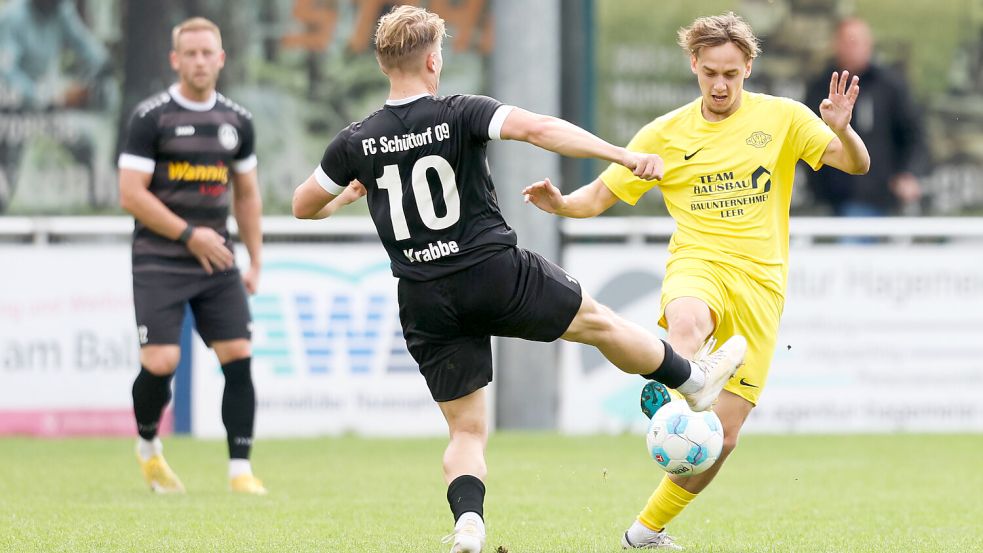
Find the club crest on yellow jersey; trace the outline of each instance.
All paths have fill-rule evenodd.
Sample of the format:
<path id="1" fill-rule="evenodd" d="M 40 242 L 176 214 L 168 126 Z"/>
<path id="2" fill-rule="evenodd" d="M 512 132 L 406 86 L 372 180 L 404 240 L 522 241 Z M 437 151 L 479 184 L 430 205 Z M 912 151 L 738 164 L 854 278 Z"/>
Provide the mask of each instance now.
<path id="1" fill-rule="evenodd" d="M 757 148 L 761 148 L 765 147 L 768 143 L 772 141 L 772 136 L 762 131 L 754 131 L 746 140 L 746 144 Z"/>

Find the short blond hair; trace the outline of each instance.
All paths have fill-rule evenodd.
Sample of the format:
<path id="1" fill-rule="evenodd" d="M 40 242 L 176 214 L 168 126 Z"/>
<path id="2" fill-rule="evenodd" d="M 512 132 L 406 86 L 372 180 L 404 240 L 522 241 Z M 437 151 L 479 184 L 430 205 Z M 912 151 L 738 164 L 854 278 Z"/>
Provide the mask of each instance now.
<path id="1" fill-rule="evenodd" d="M 695 20 L 690 26 L 679 29 L 677 43 L 688 53 L 698 58 L 701 48 L 719 46 L 732 41 L 744 54 L 747 60 L 756 58 L 760 53 L 759 41 L 755 36 L 750 26 L 744 19 L 732 12 L 721 15 L 701 17 Z"/>
<path id="2" fill-rule="evenodd" d="M 436 14 L 415 6 L 401 5 L 393 9 L 379 19 L 375 35 L 376 56 L 383 69 L 404 68 L 421 52 L 434 46 L 447 37 L 444 19 Z"/>
<path id="3" fill-rule="evenodd" d="M 178 42 L 180 35 L 186 32 L 206 30 L 214 33 L 217 37 L 220 49 L 222 42 L 221 33 L 219 27 L 212 21 L 203 17 L 192 17 L 180 23 L 173 28 L 172 33 L 172 50 L 178 51 Z"/>

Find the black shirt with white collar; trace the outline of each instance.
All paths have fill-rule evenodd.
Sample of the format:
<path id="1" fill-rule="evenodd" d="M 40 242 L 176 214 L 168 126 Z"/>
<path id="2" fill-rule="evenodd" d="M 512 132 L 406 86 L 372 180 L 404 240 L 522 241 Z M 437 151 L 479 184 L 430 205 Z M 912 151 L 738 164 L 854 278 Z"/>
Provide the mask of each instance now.
<path id="1" fill-rule="evenodd" d="M 383 108 L 342 130 L 328 146 L 313 176 L 328 193 L 339 195 L 351 181 L 358 179 L 366 187 L 369 210 L 380 237 L 391 259 L 393 275 L 417 281 L 433 280 L 477 264 L 505 248 L 516 246 L 516 235 L 501 215 L 486 156 L 486 146 L 489 141 L 499 139 L 501 127 L 512 108 L 486 96 L 458 95 L 436 97 L 426 94 L 388 102 Z"/>
<path id="2" fill-rule="evenodd" d="M 232 246 L 226 226 L 230 206 L 232 173 L 249 173 L 257 164 L 254 148 L 254 133 L 251 114 L 241 106 L 216 92 L 206 101 L 196 102 L 182 96 L 176 84 L 167 90 L 150 97 L 136 107 L 128 124 L 127 135 L 118 163 L 119 169 L 129 169 L 152 174 L 149 190 L 174 213 L 192 225 L 210 227 L 226 238 L 226 246 L 231 250 Z M 197 274 L 205 272 L 185 245 L 157 234 L 137 220 L 133 235 L 133 272 L 152 270 Z"/>

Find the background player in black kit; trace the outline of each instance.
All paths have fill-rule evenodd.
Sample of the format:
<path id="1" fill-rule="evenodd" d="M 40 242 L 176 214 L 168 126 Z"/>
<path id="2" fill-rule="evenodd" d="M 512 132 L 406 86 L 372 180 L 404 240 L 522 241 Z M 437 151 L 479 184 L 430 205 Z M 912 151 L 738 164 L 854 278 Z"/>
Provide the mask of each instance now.
<path id="1" fill-rule="evenodd" d="M 249 458 L 252 442 L 256 401 L 251 375 L 250 316 L 246 293 L 256 291 L 261 265 L 261 199 L 258 188 L 252 116 L 240 106 L 216 92 L 215 85 L 225 59 L 219 27 L 204 18 L 192 18 L 174 27 L 170 62 L 180 82 L 138 105 L 130 121 L 127 138 L 119 160 L 121 206 L 136 217 L 133 239 L 133 277 L 135 310 L 141 348 L 141 370 L 133 385 L 134 411 L 140 436 L 136 451 L 146 483 L 156 492 L 184 492 L 183 485 L 165 461 L 157 432 L 162 412 L 171 397 L 170 383 L 180 357 L 179 336 L 186 304 L 190 304 L 200 336 L 217 354 L 226 379 L 221 414 L 228 434 L 230 490 L 265 495 L 264 485 L 252 473 Z M 231 201 L 241 236 L 250 256 L 250 269 L 242 276 L 236 267 L 226 222 Z"/>
<path id="2" fill-rule="evenodd" d="M 292 210 L 297 218 L 324 218 L 367 193 L 369 210 L 398 278 L 400 317 L 407 345 L 449 425 L 450 441 L 442 462 L 455 524 L 451 552 L 479 552 L 483 546 L 484 450 L 487 438 L 485 387 L 492 378 L 490 335 L 549 341 L 561 338 L 593 345 L 624 372 L 646 375 L 681 391 L 695 409 L 707 409 L 743 359 L 744 343 L 738 339 L 725 345 L 714 355 L 695 364 L 673 353 L 671 348 L 640 327 L 625 320 L 583 293 L 577 280 L 537 254 L 516 247 L 516 236 L 501 216 L 485 155 L 488 140 L 516 138 L 567 156 L 596 157 L 624 165 L 644 179 L 661 178 L 663 161 L 656 155 L 637 154 L 612 145 L 563 120 L 535 114 L 480 96 L 435 97 L 442 65 L 441 42 L 445 34 L 443 19 L 421 8 L 401 5 L 380 19 L 375 37 L 378 60 L 392 87 L 385 107 L 340 132 L 327 148 L 316 172 L 295 190 Z"/>

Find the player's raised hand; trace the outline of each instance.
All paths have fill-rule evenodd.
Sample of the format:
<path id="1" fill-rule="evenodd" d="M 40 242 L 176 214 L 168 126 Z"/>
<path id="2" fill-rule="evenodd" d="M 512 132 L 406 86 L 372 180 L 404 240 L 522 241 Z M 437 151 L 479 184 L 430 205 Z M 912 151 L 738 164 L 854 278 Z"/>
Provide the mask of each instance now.
<path id="1" fill-rule="evenodd" d="M 859 84 L 859 77 L 854 76 L 851 83 L 849 72 L 844 70 L 841 74 L 836 72 L 832 73 L 829 89 L 829 96 L 820 103 L 820 111 L 822 118 L 834 132 L 844 131 L 849 125 L 852 118 L 852 111 L 860 91 Z"/>
<path id="2" fill-rule="evenodd" d="M 195 227 L 190 238 L 187 243 L 188 248 L 208 274 L 212 274 L 216 270 L 227 270 L 232 268 L 234 260 L 233 254 L 225 245 L 225 238 L 209 227 Z"/>
<path id="3" fill-rule="evenodd" d="M 522 193 L 526 203 L 531 203 L 540 209 L 548 213 L 556 213 L 562 208 L 564 201 L 563 196 L 559 189 L 551 183 L 548 177 L 545 180 L 537 182 L 523 189 Z"/>
<path id="4" fill-rule="evenodd" d="M 633 152 L 628 151 L 624 165 L 631 170 L 635 176 L 644 180 L 661 180 L 664 173 L 664 163 L 661 157 L 656 154 L 652 154 Z"/>

